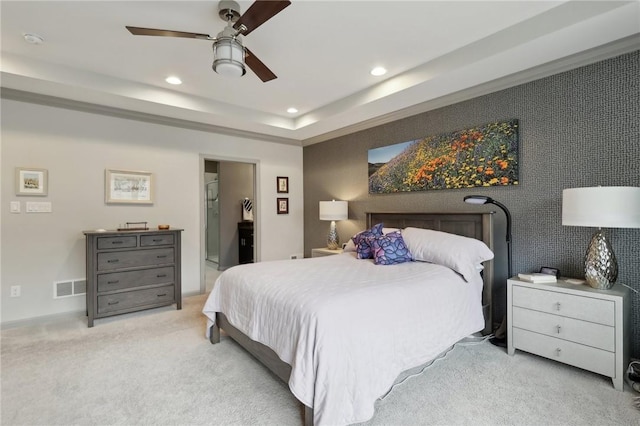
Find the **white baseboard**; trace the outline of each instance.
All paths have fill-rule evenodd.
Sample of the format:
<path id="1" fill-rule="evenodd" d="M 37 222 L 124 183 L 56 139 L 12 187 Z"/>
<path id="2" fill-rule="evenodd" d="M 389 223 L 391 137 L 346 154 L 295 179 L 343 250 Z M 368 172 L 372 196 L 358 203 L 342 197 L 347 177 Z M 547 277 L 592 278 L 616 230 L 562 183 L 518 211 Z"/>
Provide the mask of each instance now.
<path id="1" fill-rule="evenodd" d="M 28 326 L 47 324 L 56 322 L 72 320 L 72 319 L 87 318 L 86 310 L 78 310 L 76 311 L 72 311 L 40 316 L 16 320 L 6 321 L 0 323 L 0 329 L 2 330 Z M 197 291 L 183 293 L 182 297 L 184 302 L 184 298 L 201 295 L 201 293 Z"/>

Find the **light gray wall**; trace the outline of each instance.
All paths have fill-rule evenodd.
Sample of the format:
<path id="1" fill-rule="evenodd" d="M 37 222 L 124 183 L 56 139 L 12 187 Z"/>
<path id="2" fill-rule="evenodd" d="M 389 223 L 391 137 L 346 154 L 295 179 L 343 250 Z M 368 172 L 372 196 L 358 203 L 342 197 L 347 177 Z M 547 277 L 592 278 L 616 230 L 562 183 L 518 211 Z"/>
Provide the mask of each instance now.
<path id="1" fill-rule="evenodd" d="M 239 263 L 239 245 L 237 225 L 242 219 L 242 215 L 241 200 L 245 198 L 253 199 L 254 175 L 254 165 L 250 164 L 224 161 L 219 163 L 220 226 L 220 261 L 219 265 L 221 270 L 226 269 Z"/>
<path id="2" fill-rule="evenodd" d="M 583 255 L 594 229 L 561 226 L 562 189 L 586 186 L 640 186 L 640 52 L 632 53 L 543 79 L 304 148 L 305 214 L 305 254 L 309 254 L 312 247 L 325 247 L 328 224 L 318 221 L 318 201 L 334 199 L 349 200 L 349 220 L 338 222 L 338 230 L 343 241 L 364 227 L 365 211 L 471 211 L 498 210 L 496 242 L 502 243 L 496 259 L 504 259 L 504 214 L 494 206 L 471 206 L 463 203 L 463 196 L 471 194 L 487 195 L 507 205 L 513 217 L 513 273 L 539 270 L 540 266 L 557 267 L 565 276 L 582 276 Z M 520 184 L 516 186 L 445 190 L 383 195 L 368 195 L 367 153 L 370 149 L 495 121 L 519 118 L 519 148 Z M 640 229 L 607 229 L 619 262 L 619 281 L 640 291 Z M 633 293 L 633 355 L 640 358 L 640 297 Z M 494 300 L 505 300 L 504 271 Z M 499 319 L 504 313 L 504 301 L 496 312 Z"/>
<path id="3" fill-rule="evenodd" d="M 201 245 L 205 239 L 200 219 L 204 213 L 203 188 L 204 173 L 202 156 L 238 161 L 257 162 L 257 210 L 259 239 L 266 242 L 258 254 L 262 260 L 288 259 L 290 254 L 303 252 L 302 175 L 302 147 L 293 146 L 155 124 L 11 100 L 3 98 L 1 104 L 1 230 L 1 293 L 2 323 L 68 312 L 85 311 L 84 297 L 53 299 L 53 281 L 85 277 L 85 255 L 83 230 L 102 228 L 112 229 L 127 221 L 148 221 L 152 228 L 163 222 L 184 229 L 182 240 L 182 293 L 191 294 L 200 292 Z M 106 168 L 151 171 L 157 180 L 154 206 L 126 205 L 106 205 L 104 201 L 104 174 Z M 14 169 L 19 166 L 45 168 L 49 173 L 49 193 L 47 197 L 17 197 L 14 190 Z M 290 176 L 292 198 L 298 202 L 288 215 L 276 215 L 276 176 Z M 52 202 L 53 214 L 24 214 L 25 201 L 45 200 Z M 9 212 L 9 201 L 20 201 L 23 213 L 15 214 Z M 9 298 L 11 285 L 22 285 L 22 297 Z"/>

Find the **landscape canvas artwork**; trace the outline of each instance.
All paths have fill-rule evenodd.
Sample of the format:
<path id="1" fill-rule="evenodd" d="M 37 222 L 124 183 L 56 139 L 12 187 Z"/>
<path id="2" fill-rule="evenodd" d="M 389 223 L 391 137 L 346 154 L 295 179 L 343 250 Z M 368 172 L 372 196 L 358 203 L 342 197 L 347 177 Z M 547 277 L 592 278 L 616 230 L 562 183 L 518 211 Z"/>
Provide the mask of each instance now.
<path id="1" fill-rule="evenodd" d="M 369 176 L 369 193 L 393 193 L 442 189 L 485 187 L 518 184 L 518 119 L 506 121 L 490 123 L 463 130 L 432 136 L 374 149 L 368 150 Z"/>

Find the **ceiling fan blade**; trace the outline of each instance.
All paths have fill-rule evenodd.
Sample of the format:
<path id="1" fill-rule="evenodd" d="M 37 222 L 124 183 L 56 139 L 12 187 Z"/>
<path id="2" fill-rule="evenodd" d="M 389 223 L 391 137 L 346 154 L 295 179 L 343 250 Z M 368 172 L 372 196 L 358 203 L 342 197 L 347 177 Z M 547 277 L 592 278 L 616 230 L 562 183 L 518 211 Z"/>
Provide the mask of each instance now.
<path id="1" fill-rule="evenodd" d="M 244 35 L 247 35 L 291 4 L 291 2 L 289 1 L 256 0 L 236 22 L 233 27 L 234 29 L 239 30 L 242 24 L 248 29 L 240 32 Z"/>
<path id="2" fill-rule="evenodd" d="M 277 78 L 277 76 L 261 61 L 248 49 L 245 46 L 245 63 L 263 82 L 267 82 Z"/>
<path id="3" fill-rule="evenodd" d="M 193 33 L 189 32 L 175 31 L 170 30 L 154 29 L 144 28 L 138 27 L 126 26 L 127 29 L 131 34 L 136 35 L 157 36 L 172 37 L 193 38 L 197 39 L 214 40 L 214 38 L 207 34 Z"/>

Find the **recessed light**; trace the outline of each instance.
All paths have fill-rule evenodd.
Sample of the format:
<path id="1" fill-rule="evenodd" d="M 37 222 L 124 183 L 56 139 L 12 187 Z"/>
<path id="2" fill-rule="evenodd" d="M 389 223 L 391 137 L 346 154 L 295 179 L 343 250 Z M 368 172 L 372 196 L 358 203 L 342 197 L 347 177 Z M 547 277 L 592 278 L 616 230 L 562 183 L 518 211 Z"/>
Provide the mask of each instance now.
<path id="1" fill-rule="evenodd" d="M 27 34 L 23 34 L 24 39 L 27 43 L 32 44 L 38 45 L 43 43 L 44 41 L 43 37 L 40 36 L 36 34 L 30 33 L 25 33 Z"/>
<path id="2" fill-rule="evenodd" d="M 175 76 L 170 76 L 165 79 L 165 81 L 168 83 L 174 85 L 178 85 L 182 84 L 182 83 L 181 79 Z"/>
<path id="3" fill-rule="evenodd" d="M 376 67 L 372 69 L 370 73 L 374 76 L 381 76 L 385 74 L 386 74 L 387 70 L 385 68 L 381 67 Z"/>
<path id="4" fill-rule="evenodd" d="M 298 109 L 294 108 L 295 107 L 291 107 L 287 109 L 287 112 L 291 114 L 294 114 L 298 112 Z"/>

